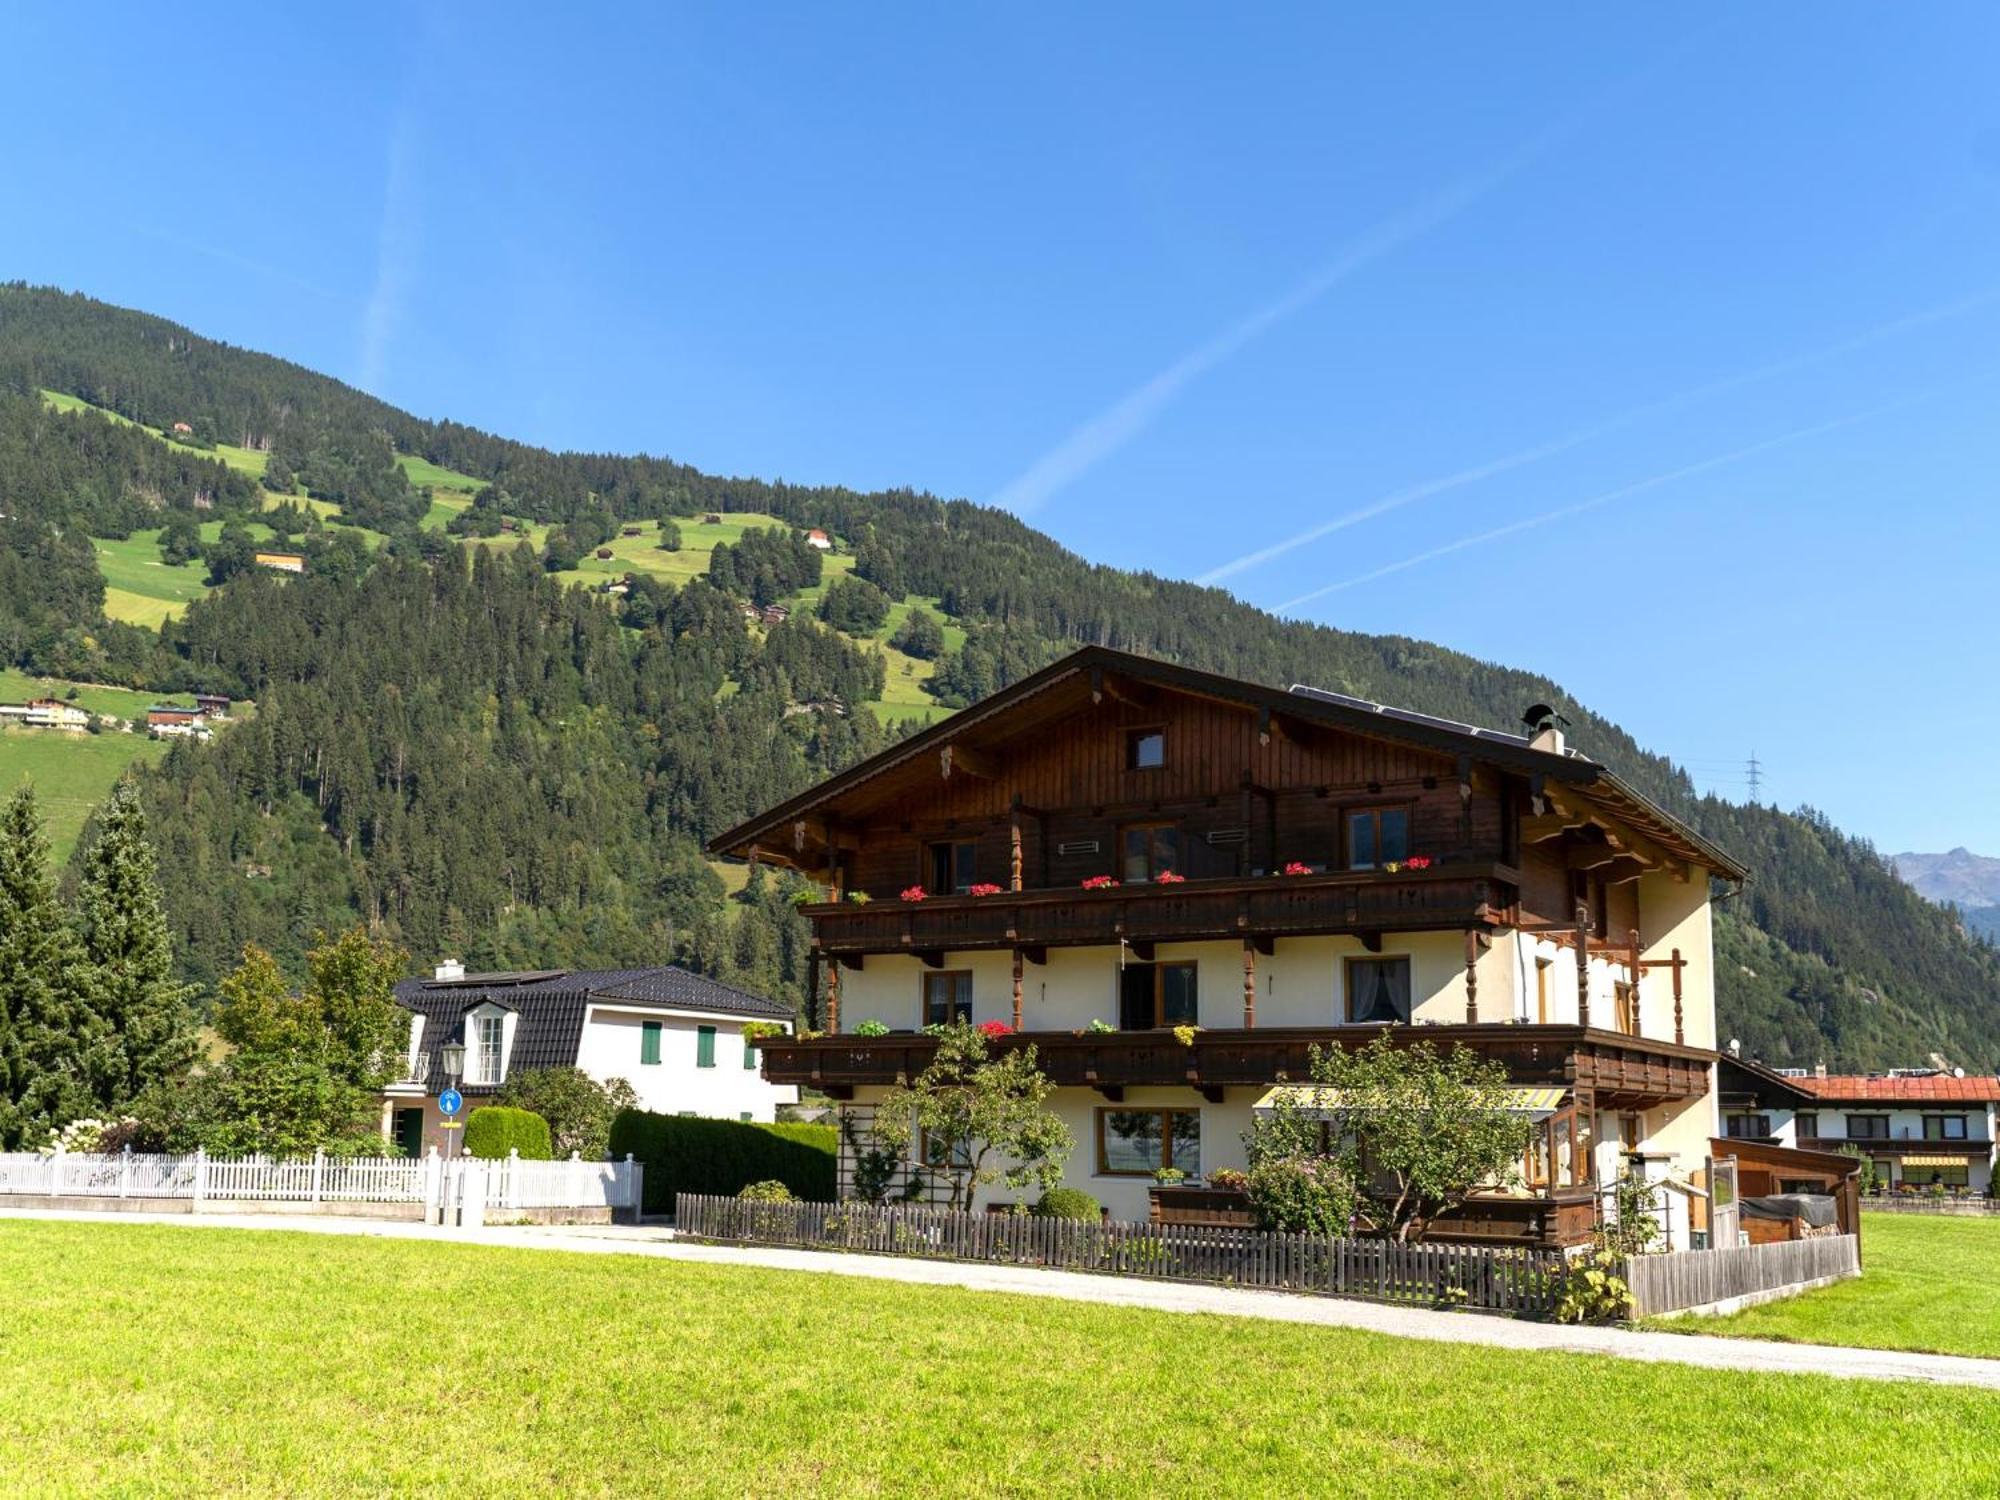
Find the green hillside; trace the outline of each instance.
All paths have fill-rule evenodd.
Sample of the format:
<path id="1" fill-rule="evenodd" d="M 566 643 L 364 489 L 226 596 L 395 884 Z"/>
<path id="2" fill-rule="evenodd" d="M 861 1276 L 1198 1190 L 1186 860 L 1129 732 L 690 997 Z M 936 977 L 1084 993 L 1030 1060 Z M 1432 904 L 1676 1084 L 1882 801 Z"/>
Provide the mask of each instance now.
<path id="1" fill-rule="evenodd" d="M 190 973 L 206 978 L 245 937 L 292 955 L 311 925 L 368 917 L 428 958 L 446 948 L 482 962 L 580 963 L 677 954 L 708 969 L 796 996 L 803 971 L 803 928 L 774 882 L 743 890 L 735 923 L 698 846 L 722 826 L 883 744 L 904 725 L 972 702 L 1081 642 L 1098 642 L 1266 682 L 1302 681 L 1467 721 L 1505 726 L 1537 699 L 1568 715 L 1574 741 L 1753 866 L 1756 879 L 1720 912 L 1722 1025 L 1770 1062 L 1872 1066 L 1920 1061 L 1933 1050 L 1974 1068 L 2000 1066 L 2000 954 L 1898 882 L 1876 851 L 1815 815 L 1701 798 L 1680 769 L 1547 680 L 1425 642 L 1282 621 L 1211 589 L 1089 563 L 1004 512 L 908 490 L 865 493 L 709 475 L 661 457 L 549 452 L 449 421 L 426 421 L 292 363 L 214 343 L 164 321 L 69 294 L 0 287 L 0 473 L 13 519 L 0 527 L 0 637 L 18 668 L 160 690 L 212 686 L 263 701 L 258 721 L 149 779 Z M 310 576 L 283 580 L 243 568 L 209 591 L 211 532 L 251 538 L 288 477 L 322 528 L 302 536 Z M 203 560 L 170 569 L 146 554 L 145 532 L 188 524 L 198 506 Z M 944 627 L 920 662 L 887 645 L 919 604 Z M 743 601 L 793 606 L 784 624 L 747 623 Z M 827 529 L 839 547 L 824 559 L 796 539 L 808 526 Z M 823 600 L 848 629 L 827 630 L 809 617 Z M 658 546 L 659 522 L 679 527 L 680 551 Z M 178 609 L 157 633 L 133 622 Z M 591 590 L 629 579 L 625 596 Z"/>

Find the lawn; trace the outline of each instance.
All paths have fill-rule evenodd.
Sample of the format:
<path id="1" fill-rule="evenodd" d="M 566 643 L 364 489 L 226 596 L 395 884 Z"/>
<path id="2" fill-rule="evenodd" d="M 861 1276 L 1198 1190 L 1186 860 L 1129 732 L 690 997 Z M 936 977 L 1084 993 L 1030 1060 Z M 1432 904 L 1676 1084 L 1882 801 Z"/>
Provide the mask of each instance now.
<path id="1" fill-rule="evenodd" d="M 1693 1332 L 2000 1358 L 2000 1216 L 1979 1219 L 1863 1213 L 1863 1277 L 1725 1317 L 1662 1320 L 1656 1326 Z"/>
<path id="2" fill-rule="evenodd" d="M 167 753 L 168 743 L 149 739 L 144 733 L 108 732 L 96 735 L 50 730 L 0 727 L 0 795 L 10 795 L 24 777 L 33 780 L 58 864 L 66 860 L 93 808 L 104 799 L 127 766 L 140 759 L 154 760 Z"/>
<path id="3" fill-rule="evenodd" d="M 2000 1395 L 1941 1387 L 1731 1374 L 1593 1358 L 1402 1342 L 1371 1334 L 636 1258 L 118 1223 L 0 1223 L 0 1487 L 6 1493 L 897 1495 L 1034 1494 L 1677 1495 L 1990 1493 L 2000 1482 Z"/>

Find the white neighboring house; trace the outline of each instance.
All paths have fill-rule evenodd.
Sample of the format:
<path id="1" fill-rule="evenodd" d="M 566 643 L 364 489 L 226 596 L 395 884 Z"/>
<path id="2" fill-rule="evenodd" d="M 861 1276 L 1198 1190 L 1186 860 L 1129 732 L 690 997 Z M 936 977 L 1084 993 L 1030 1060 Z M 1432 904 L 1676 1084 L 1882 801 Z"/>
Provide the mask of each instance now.
<path id="1" fill-rule="evenodd" d="M 446 962 L 428 979 L 405 980 L 395 987 L 396 1002 L 410 1013 L 410 1042 L 402 1078 L 383 1091 L 383 1134 L 412 1153 L 445 1142 L 435 1098 L 444 1085 L 439 1049 L 447 1040 L 464 1043 L 463 1119 L 521 1070 L 574 1065 L 601 1082 L 621 1077 L 631 1085 L 642 1110 L 726 1119 L 771 1122 L 779 1105 L 797 1102 L 797 1087 L 766 1083 L 741 1029 L 748 1022 L 774 1023 L 789 1032 L 793 1019 L 789 1006 L 674 967 L 467 974 L 457 962 Z"/>
<path id="2" fill-rule="evenodd" d="M 0 718 L 20 723 L 28 727 L 51 728 L 72 732 L 81 732 L 87 729 L 89 722 L 89 713 L 75 706 L 53 698 L 39 698 L 24 704 L 0 704 Z"/>

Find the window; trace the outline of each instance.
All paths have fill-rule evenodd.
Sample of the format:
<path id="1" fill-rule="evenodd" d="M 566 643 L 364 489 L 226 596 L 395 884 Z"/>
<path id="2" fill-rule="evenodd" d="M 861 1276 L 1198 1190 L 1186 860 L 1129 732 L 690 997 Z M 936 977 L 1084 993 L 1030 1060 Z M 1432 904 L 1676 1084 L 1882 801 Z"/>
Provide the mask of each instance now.
<path id="1" fill-rule="evenodd" d="M 1725 1120 L 1725 1134 L 1731 1138 L 1748 1138 L 1769 1136 L 1773 1134 L 1769 1114 L 1733 1114 Z"/>
<path id="2" fill-rule="evenodd" d="M 701 1068 L 715 1068 L 716 1028 L 712 1026 L 698 1026 L 697 1031 L 697 1050 L 696 1067 Z"/>
<path id="3" fill-rule="evenodd" d="M 1817 1138 L 1819 1134 L 1819 1117 L 1816 1111 L 1801 1111 L 1795 1115 L 1795 1136 L 1801 1140 Z"/>
<path id="4" fill-rule="evenodd" d="M 1969 1170 L 1966 1164 L 1957 1164 L 1918 1169 L 1922 1181 L 1926 1183 L 1937 1183 L 1949 1187 L 1965 1187 L 1969 1185 Z"/>
<path id="5" fill-rule="evenodd" d="M 1376 868 L 1383 864 L 1402 861 L 1409 856 L 1409 813 L 1407 808 L 1374 808 L 1349 813 L 1347 818 L 1348 868 L 1356 870 Z"/>
<path id="6" fill-rule="evenodd" d="M 1851 1115 L 1847 1116 L 1848 1137 L 1852 1139 L 1889 1139 L 1889 1121 L 1886 1115 Z"/>
<path id="7" fill-rule="evenodd" d="M 663 1023 L 655 1021 L 647 1021 L 642 1024 L 640 1061 L 642 1065 L 659 1065 L 662 1060 Z"/>
<path id="8" fill-rule="evenodd" d="M 1967 1138 L 1967 1122 L 1963 1116 L 1954 1115 L 1924 1116 L 1924 1138 L 1930 1140 L 1963 1140 Z"/>
<path id="9" fill-rule="evenodd" d="M 1407 1023 L 1410 1019 L 1410 961 L 1408 957 L 1349 959 L 1346 965 L 1347 1021 L 1351 1023 Z"/>
<path id="10" fill-rule="evenodd" d="M 1198 1024 L 1197 965 L 1193 962 L 1130 963 L 1120 973 L 1120 1028 L 1129 1030 L 1148 1029 Z"/>
<path id="11" fill-rule="evenodd" d="M 1547 959 L 1537 959 L 1535 963 L 1535 973 L 1537 1008 L 1537 1019 L 1540 1024 L 1549 1024 L 1552 1016 L 1551 1001 L 1551 973 L 1554 961 Z"/>
<path id="12" fill-rule="evenodd" d="M 1164 731 L 1158 728 L 1130 730 L 1126 736 L 1126 768 L 1132 770 L 1156 769 L 1164 767 Z"/>
<path id="13" fill-rule="evenodd" d="M 976 865 L 976 843 L 969 841 L 948 841 L 928 844 L 927 888 L 932 894 L 962 893 L 977 882 Z"/>
<path id="14" fill-rule="evenodd" d="M 502 1081 L 504 1026 L 504 1018 L 498 1015 L 482 1015 L 474 1018 L 473 1075 L 469 1081 L 485 1084 L 494 1084 Z"/>
<path id="15" fill-rule="evenodd" d="M 922 1164 L 930 1168 L 967 1170 L 973 1165 L 973 1157 L 970 1139 L 963 1137 L 955 1139 L 935 1136 L 927 1130 L 921 1130 L 919 1149 Z"/>
<path id="16" fill-rule="evenodd" d="M 1892 1159 L 1874 1159 L 1873 1164 L 1877 1181 L 1885 1189 L 1893 1185 L 1895 1178 L 1896 1162 Z"/>
<path id="17" fill-rule="evenodd" d="M 955 1020 L 970 1021 L 973 1007 L 972 975 L 970 971 L 945 971 L 924 974 L 922 983 L 923 1025 L 947 1024 Z"/>
<path id="18" fill-rule="evenodd" d="M 1121 832 L 1123 859 L 1122 880 L 1126 883 L 1147 883 L 1168 872 L 1178 873 L 1181 865 L 1181 831 L 1177 825 L 1165 823 L 1127 825 Z"/>
<path id="19" fill-rule="evenodd" d="M 1188 1109 L 1153 1109 L 1133 1110 L 1100 1108 L 1096 1113 L 1097 1133 L 1097 1169 L 1100 1175 L 1148 1176 L 1164 1167 L 1177 1167 L 1191 1179 L 1200 1174 L 1200 1110 Z"/>

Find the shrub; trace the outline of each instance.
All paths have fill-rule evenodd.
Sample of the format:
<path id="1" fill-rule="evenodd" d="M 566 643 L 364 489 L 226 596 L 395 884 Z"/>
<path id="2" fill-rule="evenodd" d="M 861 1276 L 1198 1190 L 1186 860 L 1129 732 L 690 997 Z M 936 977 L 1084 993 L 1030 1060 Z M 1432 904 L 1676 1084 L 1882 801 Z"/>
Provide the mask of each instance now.
<path id="1" fill-rule="evenodd" d="M 859 1021 L 850 1029 L 852 1034 L 864 1037 L 879 1037 L 888 1035 L 891 1029 L 888 1024 L 878 1019 L 869 1018 Z"/>
<path id="2" fill-rule="evenodd" d="M 551 1134 L 547 1120 L 530 1110 L 504 1106 L 486 1106 L 471 1111 L 465 1126 L 464 1148 L 468 1155 L 487 1159 L 506 1158 L 512 1150 L 526 1160 L 550 1160 L 553 1155 Z"/>
<path id="3" fill-rule="evenodd" d="M 775 1180 L 764 1180 L 749 1185 L 740 1190 L 736 1196 L 743 1200 L 763 1202 L 795 1202 L 793 1194 L 783 1182 Z"/>
<path id="4" fill-rule="evenodd" d="M 629 1082 L 619 1077 L 602 1084 L 576 1067 L 524 1069 L 512 1075 L 496 1096 L 496 1103 L 536 1113 L 548 1122 L 552 1151 L 560 1157 L 574 1153 L 588 1160 L 600 1160 L 606 1155 L 610 1125 L 619 1111 L 636 1106 L 636 1096 Z"/>
<path id="5" fill-rule="evenodd" d="M 644 1209 L 649 1212 L 668 1212 L 678 1192 L 732 1197 L 754 1183 L 779 1181 L 798 1199 L 832 1202 L 836 1196 L 837 1131 L 832 1125 L 754 1123 L 672 1116 L 631 1109 L 620 1114 L 611 1130 L 611 1154 L 616 1158 L 628 1153 L 644 1164 Z"/>
<path id="6" fill-rule="evenodd" d="M 1566 1323 L 1608 1323 L 1630 1318 L 1634 1305 L 1628 1284 L 1617 1272 L 1622 1269 L 1623 1259 L 1615 1250 L 1600 1246 L 1569 1263 L 1564 1274 L 1562 1294 L 1554 1315 L 1556 1321 Z"/>
<path id="7" fill-rule="evenodd" d="M 1335 1164 L 1323 1157 L 1270 1157 L 1254 1165 L 1247 1175 L 1247 1191 L 1260 1227 L 1266 1230 L 1344 1236 L 1349 1233 L 1357 1195 L 1351 1181 Z"/>
<path id="8" fill-rule="evenodd" d="M 1207 1173 L 1207 1184 L 1213 1189 L 1232 1192 L 1242 1192 L 1247 1190 L 1248 1175 L 1245 1171 L 1233 1168 L 1219 1168 Z"/>
<path id="9" fill-rule="evenodd" d="M 1047 1218 L 1095 1222 L 1102 1217 L 1101 1206 L 1095 1198 L 1083 1190 L 1069 1187 L 1056 1187 L 1047 1191 L 1031 1209 L 1032 1215 Z"/>

